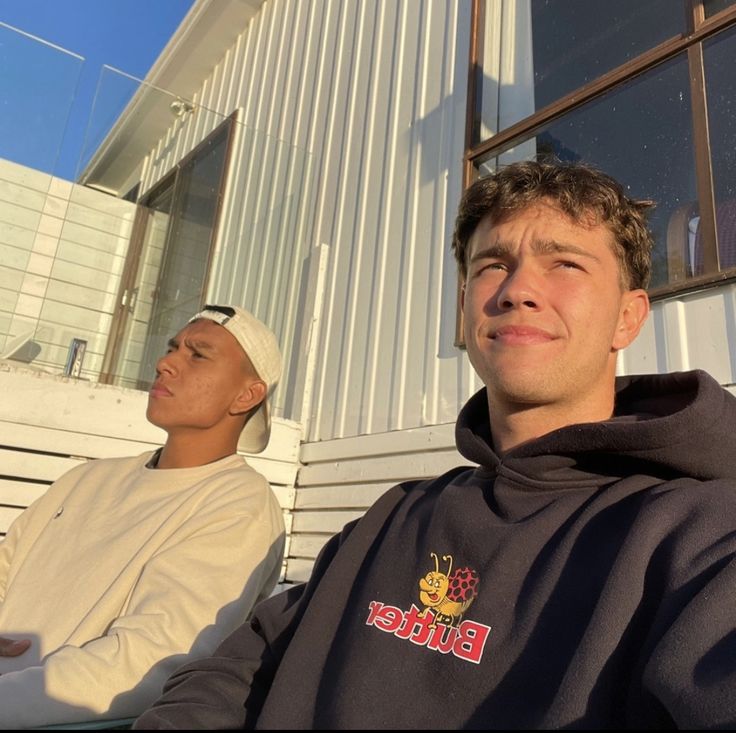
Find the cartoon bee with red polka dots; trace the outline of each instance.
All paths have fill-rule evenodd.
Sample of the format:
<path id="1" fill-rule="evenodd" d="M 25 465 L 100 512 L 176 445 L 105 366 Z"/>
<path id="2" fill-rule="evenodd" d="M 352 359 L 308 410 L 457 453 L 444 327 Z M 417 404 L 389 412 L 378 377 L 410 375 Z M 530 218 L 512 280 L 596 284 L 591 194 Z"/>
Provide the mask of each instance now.
<path id="1" fill-rule="evenodd" d="M 435 553 L 429 553 L 435 562 L 435 570 L 427 573 L 424 578 L 419 580 L 419 594 L 420 602 L 425 608 L 418 614 L 423 618 L 431 609 L 434 613 L 434 618 L 430 628 L 434 628 L 438 622 L 453 627 L 459 624 L 464 614 L 478 594 L 479 577 L 476 571 L 466 567 L 458 569 L 452 574 L 452 567 L 453 559 L 451 555 L 443 555 L 442 560 L 449 563 L 447 574 L 441 573 L 439 569 L 439 559 Z"/>

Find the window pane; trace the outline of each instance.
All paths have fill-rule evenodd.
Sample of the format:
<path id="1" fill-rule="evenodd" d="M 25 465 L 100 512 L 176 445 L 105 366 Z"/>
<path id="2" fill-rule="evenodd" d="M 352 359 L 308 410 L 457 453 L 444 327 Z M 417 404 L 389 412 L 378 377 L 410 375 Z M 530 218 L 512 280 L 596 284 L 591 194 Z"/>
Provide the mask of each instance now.
<path id="1" fill-rule="evenodd" d="M 484 46 L 480 84 L 480 125 L 476 124 L 475 143 L 484 140 L 655 46 L 665 40 L 683 33 L 685 28 L 684 3 L 679 0 L 556 0 L 485 0 Z"/>
<path id="2" fill-rule="evenodd" d="M 687 60 L 683 54 L 545 126 L 531 139 L 485 164 L 489 168 L 516 160 L 552 154 L 561 159 L 592 163 L 616 178 L 629 188 L 632 197 L 653 199 L 657 205 L 650 217 L 650 224 L 656 239 L 656 249 L 653 265 L 652 287 L 682 280 L 692 274 L 690 248 L 694 244 L 688 230 L 697 200 L 691 125 L 691 109 Z"/>
<path id="3" fill-rule="evenodd" d="M 703 4 L 705 12 L 705 16 L 709 17 L 735 4 L 736 4 L 736 0 L 704 0 Z"/>
<path id="4" fill-rule="evenodd" d="M 201 305 L 218 205 L 222 173 L 226 158 L 229 126 L 206 143 L 201 151 L 181 169 L 174 198 L 171 230 L 168 234 L 146 339 L 146 346 L 139 373 L 139 385 L 147 389 L 155 377 L 155 364 L 165 352 L 168 340 Z"/>

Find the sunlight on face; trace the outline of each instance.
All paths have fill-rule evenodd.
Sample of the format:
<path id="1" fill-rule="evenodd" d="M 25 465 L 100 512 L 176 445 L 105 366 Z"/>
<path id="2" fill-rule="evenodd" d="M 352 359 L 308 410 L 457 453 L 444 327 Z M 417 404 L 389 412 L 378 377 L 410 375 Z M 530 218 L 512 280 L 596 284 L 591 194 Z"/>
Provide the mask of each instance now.
<path id="1" fill-rule="evenodd" d="M 524 405 L 568 405 L 572 410 L 580 403 L 612 398 L 616 352 L 632 339 L 622 335 L 620 326 L 629 291 L 622 290 L 619 264 L 613 250 L 613 236 L 603 224 L 580 225 L 549 203 L 539 202 L 493 226 L 489 219 L 483 219 L 469 241 L 468 274 L 463 296 L 464 330 L 469 359 L 488 389 L 489 401 L 501 410 Z"/>

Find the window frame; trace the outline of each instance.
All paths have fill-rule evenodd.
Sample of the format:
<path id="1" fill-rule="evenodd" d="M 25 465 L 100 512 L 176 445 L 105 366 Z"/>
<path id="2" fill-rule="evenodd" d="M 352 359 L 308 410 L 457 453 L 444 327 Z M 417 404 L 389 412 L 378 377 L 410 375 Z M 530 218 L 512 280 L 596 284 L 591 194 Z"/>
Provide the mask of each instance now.
<path id="1" fill-rule="evenodd" d="M 589 102 L 621 84 L 654 68 L 680 54 L 686 52 L 690 76 L 695 172 L 704 255 L 704 263 L 710 274 L 690 278 L 676 284 L 666 284 L 649 290 L 650 299 L 654 301 L 676 294 L 697 290 L 736 279 L 736 268 L 720 271 L 716 221 L 716 210 L 708 126 L 703 51 L 703 42 L 736 24 L 736 3 L 706 18 L 703 0 L 684 0 L 687 26 L 684 33 L 666 40 L 638 56 L 603 74 L 586 85 L 573 90 L 557 100 L 487 139 L 474 144 L 480 119 L 480 103 L 479 84 L 483 71 L 481 61 L 483 57 L 484 0 L 473 0 L 471 16 L 465 139 L 465 150 L 462 166 L 462 185 L 465 190 L 478 176 L 477 161 L 498 155 L 514 144 L 527 140 L 546 124 Z M 458 275 L 456 335 L 455 346 L 463 346 L 460 292 L 462 284 Z"/>
<path id="2" fill-rule="evenodd" d="M 228 180 L 238 119 L 235 111 L 219 123 L 210 133 L 152 185 L 143 195 L 138 196 L 132 234 L 116 303 L 116 308 L 99 378 L 99 383 L 112 384 L 119 376 L 116 371 L 121 345 L 121 339 L 131 312 L 128 302 L 134 289 L 150 213 L 148 204 L 165 189 L 172 189 L 172 210 L 176 210 L 178 202 L 182 194 L 182 173 L 191 162 L 199 158 L 213 140 L 222 135 L 225 139 L 224 160 L 216 195 L 212 226 L 200 296 L 200 306 L 204 304 L 205 295 L 209 286 L 214 248 L 217 241 L 224 198 L 226 181 Z M 176 220 L 173 216 L 167 226 L 167 242 Z M 147 385 L 139 380 L 136 389 L 147 389 Z M 158 279 L 162 278 L 162 271 L 158 272 Z"/>

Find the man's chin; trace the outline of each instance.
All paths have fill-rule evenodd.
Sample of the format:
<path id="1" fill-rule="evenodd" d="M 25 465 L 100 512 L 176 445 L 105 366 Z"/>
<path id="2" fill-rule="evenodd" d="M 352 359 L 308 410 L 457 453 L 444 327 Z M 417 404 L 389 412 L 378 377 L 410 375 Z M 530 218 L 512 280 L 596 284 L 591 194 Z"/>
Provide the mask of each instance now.
<path id="1" fill-rule="evenodd" d="M 489 396 L 493 402 L 508 405 L 516 405 L 519 409 L 530 408 L 550 403 L 555 401 L 554 391 L 548 379 L 538 373 L 527 376 L 518 373 L 501 380 L 496 374 L 491 383 L 487 385 Z"/>
<path id="2" fill-rule="evenodd" d="M 155 409 L 150 403 L 146 411 L 146 418 L 148 422 L 157 427 L 163 428 L 164 426 L 159 415 L 158 416 Z"/>

